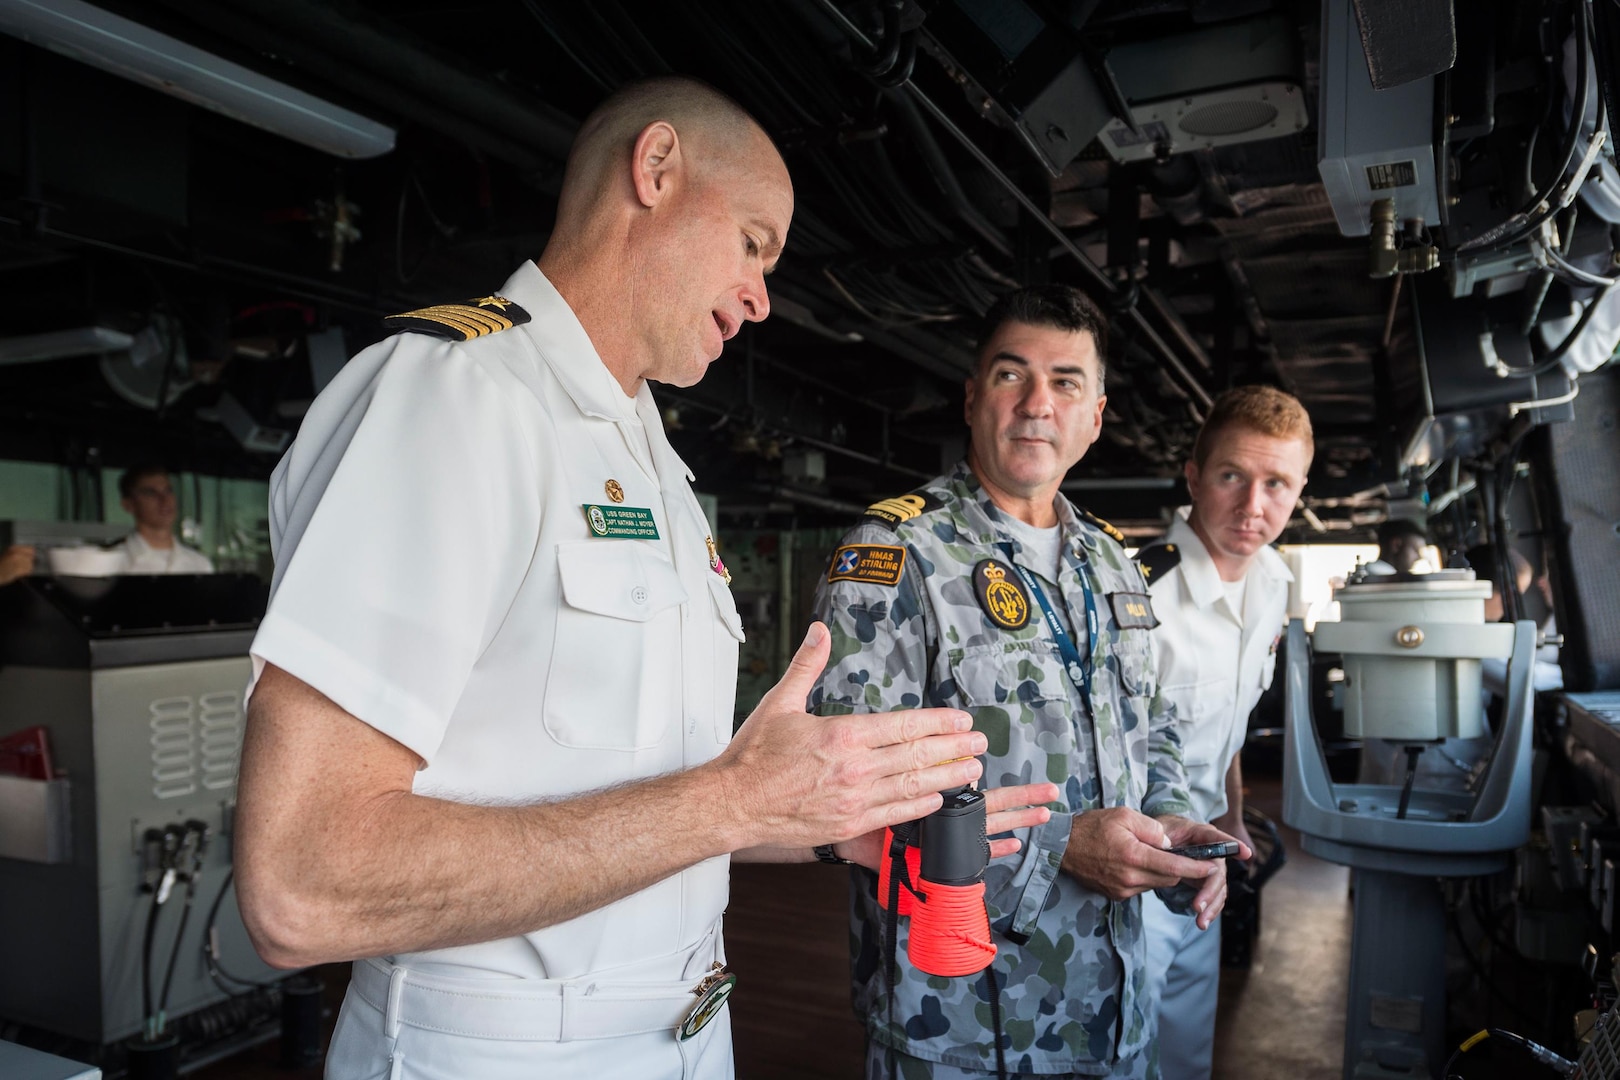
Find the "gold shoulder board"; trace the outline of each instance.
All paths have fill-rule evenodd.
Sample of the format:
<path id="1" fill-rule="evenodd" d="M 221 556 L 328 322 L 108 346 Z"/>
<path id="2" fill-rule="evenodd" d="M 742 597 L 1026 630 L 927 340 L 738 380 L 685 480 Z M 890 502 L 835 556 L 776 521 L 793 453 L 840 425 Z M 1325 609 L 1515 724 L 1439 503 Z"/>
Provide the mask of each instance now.
<path id="1" fill-rule="evenodd" d="M 467 341 L 499 332 L 530 321 L 530 315 L 516 303 L 499 296 L 491 295 L 461 303 L 434 305 L 384 318 L 384 325 L 394 332 L 410 332 L 423 333 L 454 341 Z"/>

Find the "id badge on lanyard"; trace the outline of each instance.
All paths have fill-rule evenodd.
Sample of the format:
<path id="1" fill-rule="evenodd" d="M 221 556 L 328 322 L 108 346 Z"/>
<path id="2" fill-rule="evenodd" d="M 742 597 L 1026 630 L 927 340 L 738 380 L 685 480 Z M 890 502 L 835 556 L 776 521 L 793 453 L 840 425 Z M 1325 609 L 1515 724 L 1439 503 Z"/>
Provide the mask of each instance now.
<path id="1" fill-rule="evenodd" d="M 1084 600 L 1087 632 L 1087 652 L 1082 655 L 1034 575 L 1015 560 L 1011 544 L 1004 541 L 999 545 L 1041 610 L 1045 622 L 1054 639 L 1066 672 L 1074 685 L 1081 691 L 1083 706 L 1090 717 L 1093 673 L 1093 647 L 1098 635 L 1098 619 L 1093 592 L 1084 572 L 1079 575 Z"/>

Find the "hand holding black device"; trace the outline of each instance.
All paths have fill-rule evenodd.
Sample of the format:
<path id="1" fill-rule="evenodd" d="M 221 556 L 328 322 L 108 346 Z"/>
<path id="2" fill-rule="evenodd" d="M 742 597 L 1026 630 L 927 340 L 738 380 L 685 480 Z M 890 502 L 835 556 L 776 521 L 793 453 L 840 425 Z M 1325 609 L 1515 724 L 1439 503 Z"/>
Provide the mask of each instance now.
<path id="1" fill-rule="evenodd" d="M 1195 880 L 1185 880 L 1174 886 L 1157 888 L 1153 891 L 1174 913 L 1194 916 L 1191 906 L 1203 882 Z M 1211 843 L 1184 845 L 1167 849 L 1168 853 L 1197 860 L 1210 860 L 1238 856 L 1240 845 L 1236 840 Z"/>
<path id="2" fill-rule="evenodd" d="M 1236 840 L 1219 842 L 1178 846 L 1167 849 L 1170 854 L 1197 860 L 1206 860 L 1238 856 L 1240 845 Z"/>

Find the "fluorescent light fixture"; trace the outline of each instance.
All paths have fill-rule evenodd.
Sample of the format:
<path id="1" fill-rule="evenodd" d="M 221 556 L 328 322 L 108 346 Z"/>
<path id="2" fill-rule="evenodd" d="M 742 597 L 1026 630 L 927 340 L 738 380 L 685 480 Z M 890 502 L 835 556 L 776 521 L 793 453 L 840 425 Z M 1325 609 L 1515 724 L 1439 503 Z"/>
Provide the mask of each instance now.
<path id="1" fill-rule="evenodd" d="M 135 22 L 78 0 L 0 0 L 0 31 L 237 120 L 340 157 L 359 159 L 377 157 L 394 149 L 394 129 Z"/>
<path id="2" fill-rule="evenodd" d="M 135 340 L 131 335 L 105 327 L 88 326 L 36 334 L 0 338 L 0 366 L 127 350 Z"/>

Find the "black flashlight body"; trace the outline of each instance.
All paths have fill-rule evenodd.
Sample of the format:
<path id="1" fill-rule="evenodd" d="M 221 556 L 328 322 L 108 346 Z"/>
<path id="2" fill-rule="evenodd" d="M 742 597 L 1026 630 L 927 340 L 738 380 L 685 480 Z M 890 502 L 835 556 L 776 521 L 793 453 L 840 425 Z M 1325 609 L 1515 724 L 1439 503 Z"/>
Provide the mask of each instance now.
<path id="1" fill-rule="evenodd" d="M 986 831 L 986 813 L 985 798 L 981 792 L 965 786 L 943 791 L 944 803 L 940 808 L 921 820 L 919 837 L 921 852 L 920 876 L 924 882 L 954 886 L 970 885 L 980 880 L 989 863 L 990 847 Z"/>

